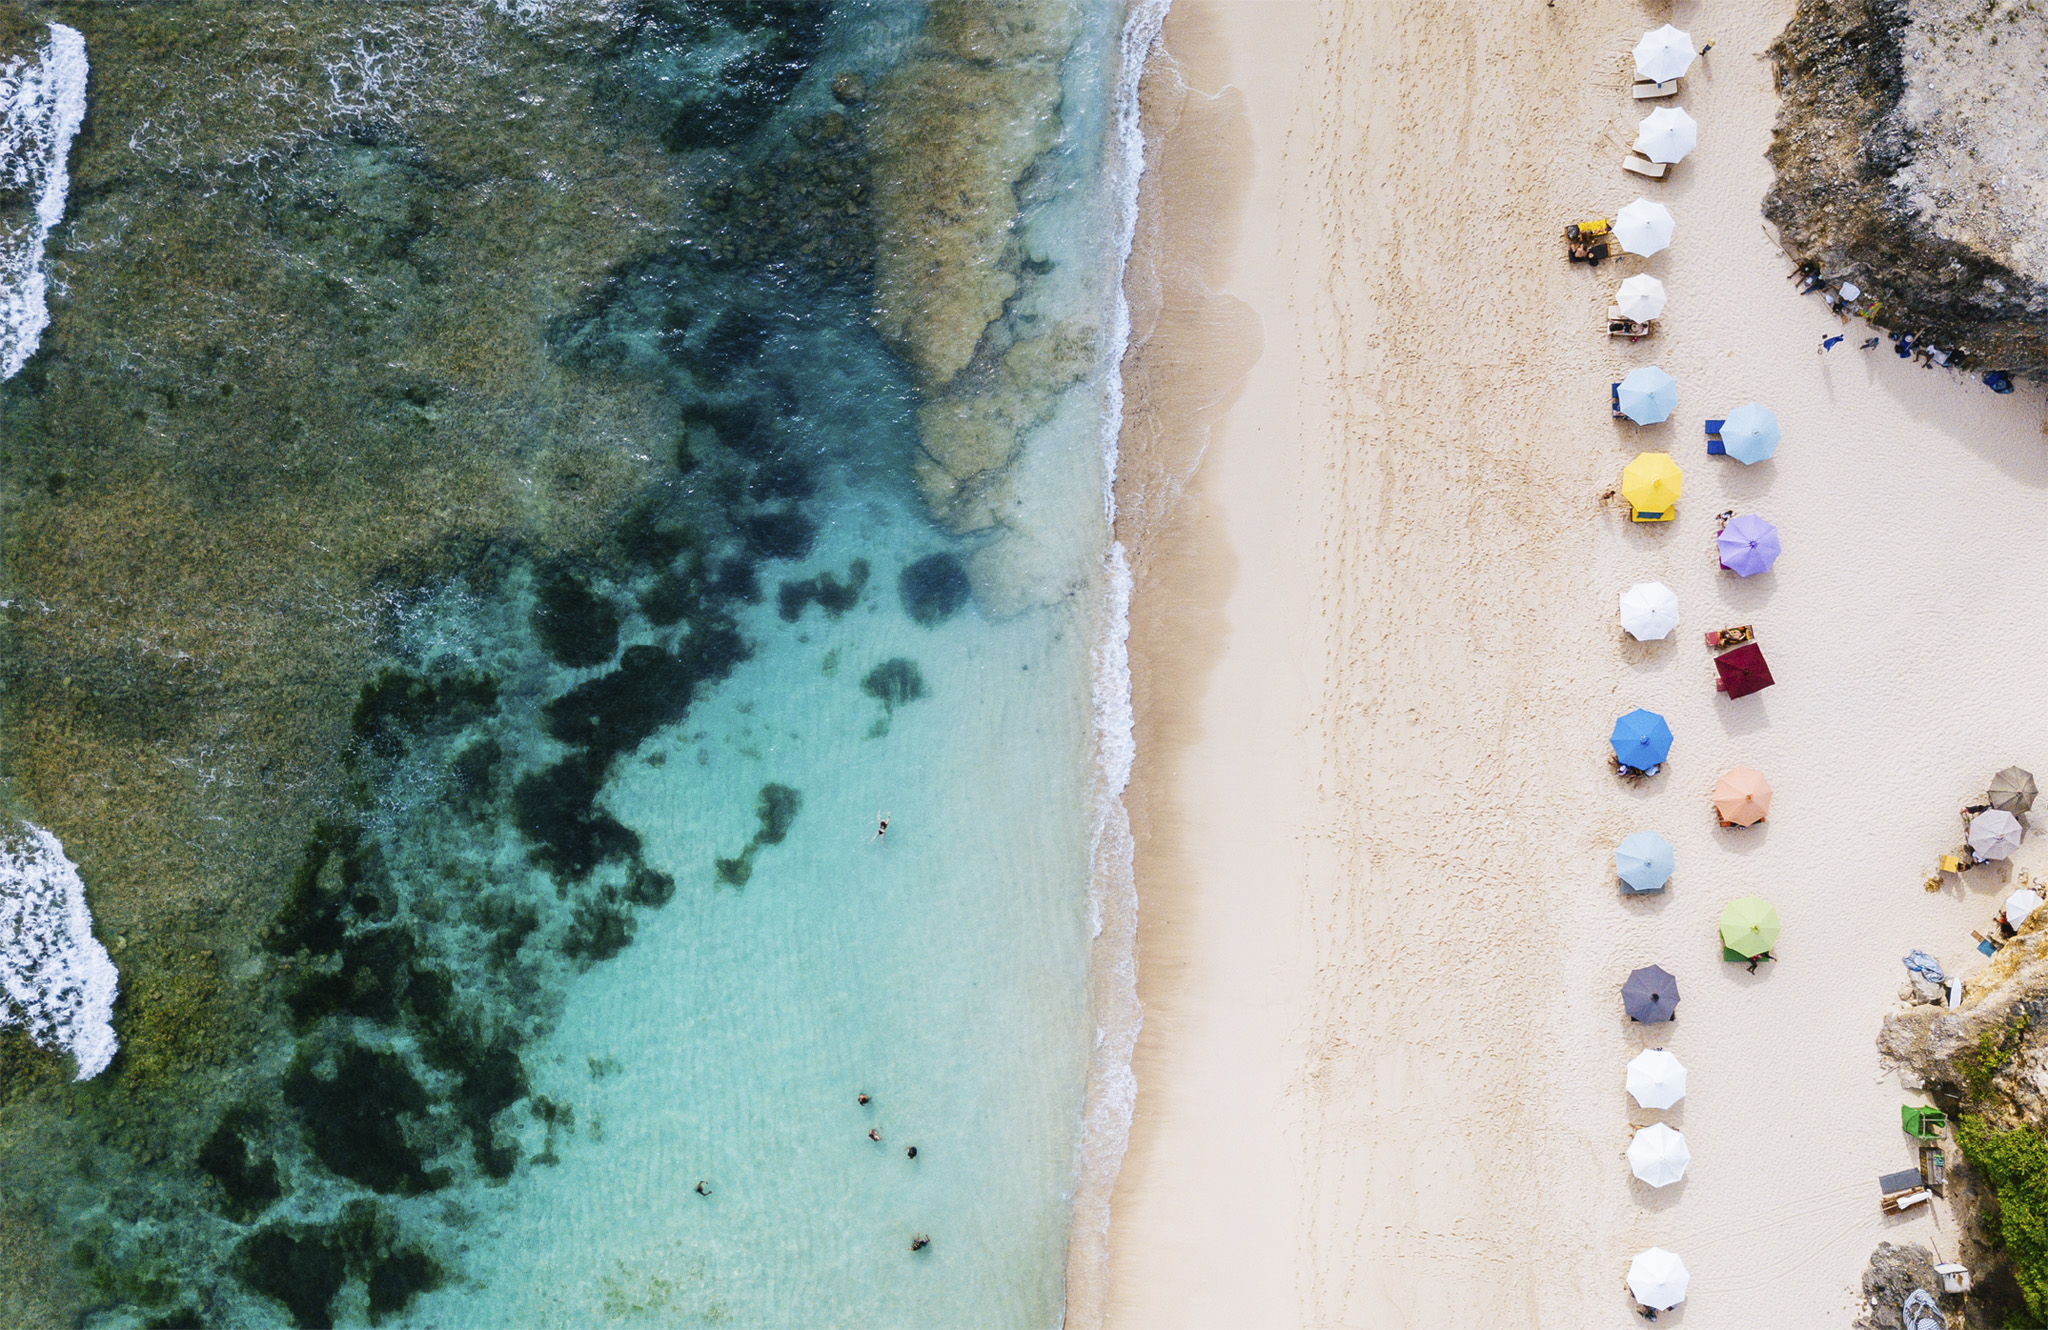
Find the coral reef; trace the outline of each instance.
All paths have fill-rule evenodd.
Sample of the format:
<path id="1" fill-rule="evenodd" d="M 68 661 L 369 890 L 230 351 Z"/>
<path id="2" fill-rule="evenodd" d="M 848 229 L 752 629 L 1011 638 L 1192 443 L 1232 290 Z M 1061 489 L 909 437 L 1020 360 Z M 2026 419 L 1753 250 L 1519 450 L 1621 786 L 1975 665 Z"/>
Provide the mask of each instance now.
<path id="1" fill-rule="evenodd" d="M 1060 0 L 934 0 L 912 56 L 866 90 L 876 233 L 874 321 L 885 340 L 909 362 L 920 390 L 918 482 L 935 515 L 955 533 L 1000 529 L 1018 520 L 1010 471 L 1029 431 L 1050 421 L 1061 394 L 1093 374 L 1099 353 L 1099 330 L 1086 321 L 1043 322 L 1019 300 L 1041 262 L 1020 246 L 1016 227 L 1035 173 L 1060 134 L 1060 65 L 1077 38 L 1077 8 Z M 978 561 L 977 590 L 1006 613 L 1023 607 L 998 555 Z"/>
<path id="2" fill-rule="evenodd" d="M 2035 110 L 2048 90 L 2048 28 L 2036 0 L 1804 0 L 1771 51 L 1784 101 L 1770 154 L 1778 176 L 1764 209 L 1793 255 L 1829 279 L 1855 282 L 1874 321 L 1962 357 L 1961 363 L 2037 376 L 2048 373 L 2048 132 Z"/>

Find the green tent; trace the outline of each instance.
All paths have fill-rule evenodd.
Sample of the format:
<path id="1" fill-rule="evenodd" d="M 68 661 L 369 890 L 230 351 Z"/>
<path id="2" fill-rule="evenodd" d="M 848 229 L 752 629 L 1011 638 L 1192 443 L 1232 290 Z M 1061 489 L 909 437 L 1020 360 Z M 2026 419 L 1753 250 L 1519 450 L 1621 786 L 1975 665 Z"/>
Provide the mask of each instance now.
<path id="1" fill-rule="evenodd" d="M 1776 909 L 1760 897 L 1748 896 L 1734 901 L 1726 908 L 1720 922 L 1720 935 L 1726 949 L 1744 959 L 1752 959 L 1770 951 L 1780 933 L 1780 922 Z"/>

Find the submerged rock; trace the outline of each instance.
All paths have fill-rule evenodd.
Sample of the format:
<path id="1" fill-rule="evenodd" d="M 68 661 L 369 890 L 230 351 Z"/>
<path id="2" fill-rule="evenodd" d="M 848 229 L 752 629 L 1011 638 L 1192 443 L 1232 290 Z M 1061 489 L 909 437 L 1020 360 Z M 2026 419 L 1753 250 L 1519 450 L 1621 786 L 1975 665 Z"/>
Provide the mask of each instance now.
<path id="1" fill-rule="evenodd" d="M 2048 123 L 2038 111 L 2048 92 L 2048 22 L 2025 0 L 1805 0 L 1771 50 L 1784 100 L 1770 153 L 1778 178 L 1763 207 L 1791 252 L 1830 281 L 1851 280 L 1876 304 L 1872 321 L 1964 358 L 1968 364 L 2039 376 L 2048 370 Z"/>

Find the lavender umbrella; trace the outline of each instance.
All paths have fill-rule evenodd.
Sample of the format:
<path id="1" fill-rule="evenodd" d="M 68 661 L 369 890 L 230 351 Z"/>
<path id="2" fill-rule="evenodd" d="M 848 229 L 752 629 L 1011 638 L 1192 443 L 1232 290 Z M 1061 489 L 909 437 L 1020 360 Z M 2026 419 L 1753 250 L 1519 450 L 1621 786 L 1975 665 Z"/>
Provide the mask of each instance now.
<path id="1" fill-rule="evenodd" d="M 1770 522 L 1749 513 L 1731 519 L 1716 540 L 1722 566 L 1742 576 L 1747 577 L 1768 571 L 1782 551 L 1777 529 Z"/>

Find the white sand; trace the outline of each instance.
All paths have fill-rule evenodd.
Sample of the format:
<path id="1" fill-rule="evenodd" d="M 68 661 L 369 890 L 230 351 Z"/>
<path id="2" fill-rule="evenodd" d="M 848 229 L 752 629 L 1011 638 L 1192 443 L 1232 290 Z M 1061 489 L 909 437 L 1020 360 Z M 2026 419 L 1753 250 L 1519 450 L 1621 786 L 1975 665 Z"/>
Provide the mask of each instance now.
<path id="1" fill-rule="evenodd" d="M 1758 218 L 1775 97 L 1760 53 L 1791 12 L 1788 0 L 1668 6 L 1670 19 L 1718 42 L 1677 101 L 1701 121 L 1701 147 L 1670 182 L 1636 184 L 1617 165 L 1643 107 L 1626 97 L 1626 48 L 1668 8 L 1610 0 L 1410 5 L 1177 1 L 1168 36 L 1192 86 L 1235 93 L 1172 104 L 1212 136 L 1243 106 L 1251 158 L 1237 224 L 1205 229 L 1201 206 L 1238 207 L 1228 183 L 1168 184 L 1165 235 L 1207 266 L 1161 260 L 1159 344 L 1136 350 L 1128 480 L 1141 583 L 1132 636 L 1142 752 L 1134 792 L 1142 914 L 1138 1120 L 1112 1214 L 1109 1321 L 1117 1325 L 1636 1326 L 1621 1282 L 1630 1253 L 1654 1242 L 1682 1253 L 1695 1277 L 1680 1325 L 1846 1325 L 1864 1261 L 1878 1239 L 1944 1242 L 1948 1215 L 1880 1216 L 1875 1175 L 1913 1162 L 1873 1042 L 1918 945 L 1955 964 L 1999 907 L 1993 881 L 1929 896 L 1919 886 L 1992 771 L 2014 761 L 2048 775 L 2048 644 L 2038 570 L 2048 563 L 2048 473 L 2038 388 L 2007 397 L 1856 345 L 1816 298 L 1796 296 Z M 1174 478 L 1201 448 L 1199 413 L 1174 413 L 1196 389 L 1227 404 L 1233 375 L 1194 364 L 1175 320 L 1214 329 L 1205 280 L 1256 312 L 1264 348 L 1177 508 Z M 1678 218 L 1673 250 L 1591 271 L 1564 263 L 1558 228 L 1644 193 Z M 1688 474 L 1677 522 L 1638 528 L 1596 498 L 1641 447 L 1671 450 Z M 1636 704 L 1664 712 L 1679 737 L 1665 775 L 1631 790 L 1604 770 L 1607 726 Z M 1752 976 L 1720 961 L 1713 926 L 1727 900 L 1758 890 L 1783 912 L 1782 960 Z M 1774 407 L 1787 431 L 1778 459 L 1753 468 L 1705 457 L 1699 421 L 1753 399 Z M 1775 574 L 1743 583 L 1715 570 L 1712 515 L 1731 506 L 1778 522 L 1788 549 Z M 1702 629 L 1753 622 L 1780 686 L 1739 703 L 1716 696 Z M 1666 896 L 1622 901 L 1611 873 L 1612 845 L 1635 828 L 1662 830 L 1678 847 L 1678 875 Z M 1634 270 L 1658 273 L 1673 296 L 1658 337 L 1631 350 L 1598 331 L 1614 285 Z M 1681 384 L 1674 422 L 1645 430 L 1607 420 L 1606 384 L 1638 363 L 1661 363 Z M 1657 1192 L 1633 1182 L 1622 1156 L 1632 1125 L 1661 1118 L 1685 1130 L 1695 1160 L 1686 1182 Z M 1691 1067 L 1692 1095 L 1664 1116 L 1634 1110 L 1621 1085 L 1627 1058 L 1654 1042 Z M 1685 618 L 1665 644 L 1625 644 L 1614 618 L 1619 590 L 1652 577 L 1676 588 Z M 1757 766 L 1779 791 L 1767 828 L 1719 830 L 1706 797 L 1721 770 Z M 1655 960 L 1677 972 L 1685 997 L 1675 1027 L 1629 1026 L 1616 991 L 1628 969 Z"/>

